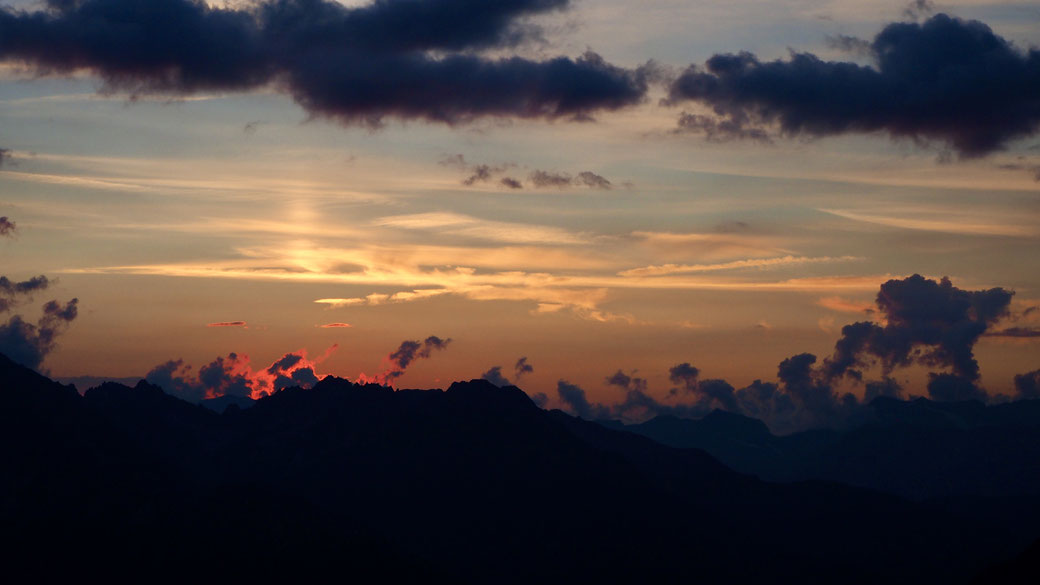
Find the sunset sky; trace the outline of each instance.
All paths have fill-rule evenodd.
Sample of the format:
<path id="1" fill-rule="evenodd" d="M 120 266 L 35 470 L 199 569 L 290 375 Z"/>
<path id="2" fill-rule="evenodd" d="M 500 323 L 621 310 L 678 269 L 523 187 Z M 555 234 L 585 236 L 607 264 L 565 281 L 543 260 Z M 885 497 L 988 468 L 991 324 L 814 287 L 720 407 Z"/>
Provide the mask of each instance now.
<path id="1" fill-rule="evenodd" d="M 306 0 L 209 2 L 107 0 L 8 2 L 0 23 L 0 214 L 17 224 L 17 232 L 0 239 L 0 273 L 17 282 L 42 274 L 56 281 L 16 311 L 34 322 L 44 301 L 79 298 L 78 314 L 40 366 L 55 376 L 143 376 L 159 364 L 178 359 L 197 368 L 233 352 L 259 370 L 291 351 L 306 350 L 318 374 L 374 377 L 391 366 L 388 356 L 406 340 L 451 339 L 392 380 L 397 387 L 443 387 L 498 367 L 513 382 L 521 356 L 533 367 L 518 384 L 556 404 L 559 379 L 583 387 L 592 401 L 613 402 L 619 394 L 605 379 L 619 370 L 645 380 L 650 395 L 668 401 L 670 367 L 686 362 L 739 388 L 757 379 L 775 382 L 780 361 L 803 352 L 830 357 L 845 324 L 879 319 L 874 300 L 882 283 L 916 274 L 971 291 L 1000 287 L 1014 293 L 1007 312 L 974 346 L 983 388 L 1012 395 L 1014 375 L 1040 368 L 1040 184 L 1040 24 L 1037 3 L 983 0 L 961 2 L 669 0 L 356 1 Z M 926 372 L 947 370 L 916 365 L 893 373 L 911 394 L 925 394 Z M 143 4 L 171 8 L 161 19 L 113 8 Z M 843 378 L 839 388 L 863 396 L 863 383 Z M 115 22 L 138 24 L 145 34 L 125 33 Z"/>

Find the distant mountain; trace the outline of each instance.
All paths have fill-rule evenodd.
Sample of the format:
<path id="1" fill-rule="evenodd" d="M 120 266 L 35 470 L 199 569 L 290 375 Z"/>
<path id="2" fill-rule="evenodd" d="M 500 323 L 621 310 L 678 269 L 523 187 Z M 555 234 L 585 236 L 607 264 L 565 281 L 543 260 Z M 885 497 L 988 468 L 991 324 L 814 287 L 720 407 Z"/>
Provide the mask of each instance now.
<path id="1" fill-rule="evenodd" d="M 821 481 L 774 485 L 730 470 L 702 450 L 667 447 L 649 439 L 537 408 L 518 387 L 498 388 L 482 380 L 454 384 L 446 390 L 398 390 L 328 378 L 310 390 L 286 389 L 245 410 L 232 408 L 220 413 L 167 396 L 154 386 L 105 384 L 81 395 L 0 357 L 0 462 L 0 535 L 17 544 L 0 551 L 5 568 L 31 568 L 39 578 L 106 575 L 117 580 L 209 578 L 322 580 L 337 579 L 380 582 L 525 583 L 537 582 L 652 583 L 956 583 L 1016 554 L 1037 536 L 1035 526 L 1016 527 L 918 504 L 893 496 Z M 754 435 L 754 422 L 737 421 Z"/>
<path id="2" fill-rule="evenodd" d="M 976 497 L 999 498 L 1040 495 L 1040 399 L 988 406 L 978 402 L 936 402 L 922 398 L 906 401 L 880 397 L 870 404 L 871 415 L 862 426 L 847 431 L 817 430 L 779 437 L 771 434 L 761 422 L 738 415 L 717 411 L 698 421 L 661 416 L 640 424 L 625 426 L 609 420 L 604 425 L 633 432 L 670 446 L 703 449 L 730 467 L 771 481 L 828 480 L 889 492 L 913 499 Z"/>
<path id="3" fill-rule="evenodd" d="M 239 409 L 245 409 L 251 407 L 256 401 L 249 397 L 227 395 L 218 397 L 208 399 L 204 399 L 198 404 L 218 413 L 223 413 L 228 407 L 233 406 Z"/>
<path id="4" fill-rule="evenodd" d="M 74 385 L 81 393 L 90 388 L 98 386 L 107 382 L 114 382 L 130 386 L 134 386 L 141 377 L 120 377 L 90 376 L 85 375 L 81 376 L 74 376 L 54 377 L 54 381 L 68 385 Z"/>

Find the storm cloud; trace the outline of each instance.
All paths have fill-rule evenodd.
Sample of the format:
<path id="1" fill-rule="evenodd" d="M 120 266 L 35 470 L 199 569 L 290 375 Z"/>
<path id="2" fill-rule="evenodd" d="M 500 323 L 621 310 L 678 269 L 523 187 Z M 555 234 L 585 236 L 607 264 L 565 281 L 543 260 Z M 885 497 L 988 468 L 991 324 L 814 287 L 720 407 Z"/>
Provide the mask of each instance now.
<path id="1" fill-rule="evenodd" d="M 362 7 L 347 7 L 329 0 L 266 0 L 217 9 L 199 0 L 73 0 L 49 3 L 46 10 L 0 9 L 0 60 L 28 65 L 38 73 L 64 75 L 86 71 L 101 77 L 107 90 L 176 96 L 206 91 L 246 91 L 270 86 L 290 95 L 310 113 L 350 124 L 379 125 L 386 118 L 426 120 L 455 124 L 486 116 L 529 118 L 586 118 L 598 111 L 622 108 L 641 102 L 647 90 L 651 68 L 631 70 L 611 65 L 591 51 L 577 58 L 559 57 L 538 61 L 515 57 L 493 58 L 480 55 L 481 50 L 506 49 L 538 37 L 539 31 L 526 17 L 568 7 L 568 0 L 445 0 L 376 2 Z"/>
<path id="2" fill-rule="evenodd" d="M 858 322 L 842 327 L 842 337 L 836 342 L 834 354 L 823 364 L 823 376 L 831 381 L 842 376 L 862 379 L 862 369 L 877 361 L 881 363 L 885 378 L 893 369 L 917 363 L 930 367 L 950 368 L 948 375 L 934 375 L 929 385 L 929 394 L 938 399 L 981 398 L 981 391 L 968 391 L 966 387 L 975 385 L 980 376 L 978 363 L 973 352 L 976 341 L 1007 314 L 1013 293 L 1002 288 L 974 291 L 958 289 L 947 277 L 937 281 L 914 275 L 902 280 L 890 280 L 882 285 L 876 299 L 876 304 L 886 324 L 882 326 L 872 322 Z"/>
<path id="3" fill-rule="evenodd" d="M 765 139 L 776 126 L 782 135 L 820 137 L 853 133 L 887 133 L 891 138 L 935 142 L 965 158 L 980 157 L 1002 149 L 1014 140 L 1034 136 L 1040 129 L 1040 49 L 1020 50 L 981 22 L 937 14 L 923 22 L 889 23 L 868 45 L 846 37 L 841 43 L 850 47 L 868 47 L 873 66 L 837 61 L 825 61 L 813 54 L 793 52 L 788 59 L 765 62 L 750 53 L 716 54 L 703 67 L 691 66 L 671 84 L 668 102 L 675 104 L 693 100 L 713 108 L 716 118 L 685 114 L 679 125 L 704 132 L 710 138 L 742 138 Z"/>

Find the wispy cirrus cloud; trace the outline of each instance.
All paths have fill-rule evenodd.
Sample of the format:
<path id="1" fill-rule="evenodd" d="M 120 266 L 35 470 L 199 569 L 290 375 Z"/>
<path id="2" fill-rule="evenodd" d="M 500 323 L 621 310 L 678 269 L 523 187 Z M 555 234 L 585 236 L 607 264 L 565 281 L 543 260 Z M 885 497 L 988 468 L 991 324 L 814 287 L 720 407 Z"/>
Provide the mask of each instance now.
<path id="1" fill-rule="evenodd" d="M 947 213 L 944 218 L 941 211 L 933 210 L 903 209 L 887 213 L 868 212 L 843 209 L 819 208 L 818 211 L 846 219 L 866 223 L 911 230 L 917 230 L 969 235 L 1001 236 L 1010 237 L 1040 237 L 1040 230 L 1034 225 L 1030 225 L 1006 218 L 999 220 L 995 218 L 991 221 L 982 220 L 976 215 L 954 215 Z"/>
<path id="2" fill-rule="evenodd" d="M 626 270 L 619 272 L 619 276 L 630 277 L 650 277 L 677 274 L 733 270 L 754 268 L 761 269 L 795 265 L 854 261 L 860 259 L 852 256 L 830 257 L 805 257 L 788 255 L 783 257 L 771 258 L 749 259 L 721 263 L 707 264 L 669 264 L 643 267 Z"/>
<path id="3" fill-rule="evenodd" d="M 546 226 L 487 220 L 457 213 L 439 212 L 411 214 L 384 217 L 373 220 L 372 225 L 383 227 L 433 231 L 441 234 L 499 242 L 525 244 L 577 244 L 587 242 L 586 238 L 563 229 Z"/>

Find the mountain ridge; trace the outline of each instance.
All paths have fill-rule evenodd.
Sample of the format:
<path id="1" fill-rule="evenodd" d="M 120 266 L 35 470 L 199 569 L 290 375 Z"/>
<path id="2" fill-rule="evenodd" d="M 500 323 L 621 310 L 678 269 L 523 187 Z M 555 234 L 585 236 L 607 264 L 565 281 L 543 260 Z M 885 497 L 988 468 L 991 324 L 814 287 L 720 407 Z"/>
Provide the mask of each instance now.
<path id="1" fill-rule="evenodd" d="M 75 542 L 86 566 L 97 568 L 103 551 L 127 547 L 144 563 L 192 552 L 192 544 L 228 538 L 234 551 L 250 559 L 268 541 L 281 539 L 286 556 L 257 557 L 252 574 L 261 579 L 302 560 L 318 568 L 348 558 L 359 573 L 385 576 L 384 582 L 435 581 L 502 583 L 598 581 L 787 583 L 799 579 L 853 583 L 951 583 L 1013 556 L 1031 540 L 980 519 L 967 519 L 893 496 L 827 482 L 768 483 L 730 470 L 702 450 L 670 448 L 636 435 L 538 408 L 518 387 L 499 388 L 480 380 L 455 383 L 445 390 L 397 390 L 327 377 L 310 390 L 291 388 L 266 397 L 247 410 L 229 409 L 221 414 L 176 399 L 147 384 L 100 386 L 83 395 L 0 360 L 0 408 L 8 434 L 26 432 L 43 446 L 26 454 L 23 440 L 4 441 L 4 460 L 17 461 L 3 488 L 5 530 L 32 528 L 32 536 L 8 554 L 16 562 L 39 558 L 45 542 Z M 233 572 L 229 559 L 210 555 L 201 561 L 184 563 L 181 569 Z M 35 397 L 36 410 L 10 407 L 26 396 Z M 402 567 L 389 577 L 383 561 Z M 105 534 L 101 541 L 87 537 L 93 531 Z M 307 534 L 327 535 L 323 545 Z"/>

